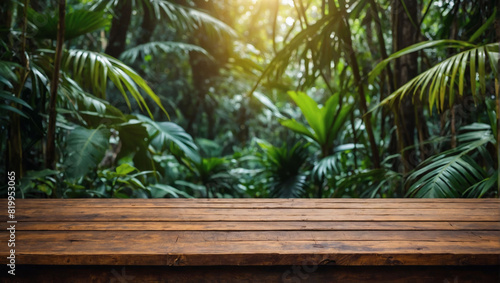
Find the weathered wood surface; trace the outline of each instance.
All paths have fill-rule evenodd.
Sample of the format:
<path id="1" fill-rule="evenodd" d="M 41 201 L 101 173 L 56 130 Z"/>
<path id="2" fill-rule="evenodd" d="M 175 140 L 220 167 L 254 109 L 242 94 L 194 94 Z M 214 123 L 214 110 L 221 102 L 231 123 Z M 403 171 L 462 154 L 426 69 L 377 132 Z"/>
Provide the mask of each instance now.
<path id="1" fill-rule="evenodd" d="M 338 266 L 387 265 L 455 266 L 459 265 L 500 266 L 500 199 L 473 200 L 467 199 L 239 199 L 157 199 L 153 200 L 77 199 L 60 200 L 50 199 L 16 201 L 16 264 L 45 265 L 79 265 L 210 266 L 245 265 L 250 266 L 295 265 L 307 262 L 318 265 L 333 264 Z M 1 263 L 6 264 L 8 231 L 6 214 L 0 216 L 1 239 L 0 237 Z M 6 201 L 0 207 L 6 212 Z"/>
<path id="2" fill-rule="evenodd" d="M 129 283 L 160 282 L 177 283 L 181 282 L 194 283 L 228 282 L 245 283 L 281 282 L 286 283 L 322 283 L 326 282 L 355 283 L 364 282 L 371 283 L 375 282 L 392 283 L 459 283 L 471 282 L 484 283 L 498 283 L 500 276 L 498 268 L 494 266 L 388 266 L 340 266 L 324 265 L 320 266 L 310 265 L 307 262 L 301 265 L 287 266 L 224 266 L 180 267 L 146 266 L 37 266 L 32 265 L 19 267 L 16 276 L 7 277 L 3 282 L 30 283 L 50 282 L 93 283 Z"/>

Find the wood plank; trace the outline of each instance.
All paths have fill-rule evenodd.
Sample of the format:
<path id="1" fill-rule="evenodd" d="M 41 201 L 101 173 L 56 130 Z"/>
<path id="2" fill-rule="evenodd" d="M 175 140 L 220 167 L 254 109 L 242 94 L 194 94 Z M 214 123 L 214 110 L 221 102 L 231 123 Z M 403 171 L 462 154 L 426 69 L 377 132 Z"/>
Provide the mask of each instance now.
<path id="1" fill-rule="evenodd" d="M 290 241 L 378 241 L 382 242 L 403 241 L 419 241 L 459 243 L 466 242 L 485 242 L 492 241 L 500 243 L 500 231 L 372 231 L 368 232 L 364 231 L 234 231 L 230 232 L 226 231 L 26 231 L 17 235 L 16 240 L 22 242 L 21 247 L 28 243 L 37 243 L 52 242 L 52 243 L 81 241 L 105 243 L 109 241 L 121 241 L 125 242 L 132 240 L 145 246 L 151 241 L 158 241 L 164 243 L 204 243 L 227 242 L 250 241 Z M 7 240 L 9 231 L 1 231 L 0 235 Z"/>
<path id="2" fill-rule="evenodd" d="M 125 203 L 129 202 L 133 203 L 148 202 L 159 202 L 198 203 L 277 203 L 298 203 L 302 202 L 311 203 L 381 203 L 379 202 L 391 203 L 395 202 L 400 203 L 475 203 L 500 203 L 500 198 L 483 198 L 479 199 L 473 198 L 320 198 L 322 199 L 314 198 L 209 198 L 168 198 L 146 199 L 131 199 L 109 198 L 78 198 L 60 199 L 46 198 L 44 199 L 17 199 L 20 201 L 28 203 L 31 202 L 72 202 L 76 203 L 85 202 L 96 202 Z"/>
<path id="3" fill-rule="evenodd" d="M 254 230 L 261 231 L 340 231 L 348 230 L 371 231 L 386 231 L 396 230 L 419 231 L 434 231 L 438 230 L 467 231 L 483 230 L 494 231 L 500 231 L 500 222 L 392 222 L 333 222 L 323 221 L 319 222 L 309 221 L 253 222 L 228 222 L 215 221 L 213 222 L 19 222 L 16 226 L 16 230 L 22 231 L 37 230 L 69 231 L 74 230 L 82 230 L 91 231 L 96 230 L 115 231 L 137 230 L 142 231 L 146 230 L 157 231 L 170 231 L 174 230 L 197 231 L 250 231 Z M 0 230 L 4 231 L 9 226 L 4 222 L 0 222 Z"/>
<path id="4" fill-rule="evenodd" d="M 24 200 L 20 200 L 17 206 L 27 208 L 37 208 L 50 206 L 59 207 L 124 207 L 128 208 L 151 207 L 178 208 L 237 208 L 246 209 L 265 208 L 269 209 L 278 208 L 300 208 L 331 209 L 331 208 L 340 209 L 344 208 L 355 209 L 377 208 L 384 209 L 388 208 L 409 209 L 462 209 L 467 208 L 490 209 L 500 209 L 500 202 L 428 202 L 379 202 L 374 199 L 373 201 L 343 202 L 333 202 L 321 199 L 312 199 L 308 201 L 295 200 L 289 201 L 278 200 L 261 202 L 242 201 L 238 199 L 240 201 L 207 200 L 201 199 L 180 201 L 180 199 L 150 199 L 132 200 L 128 199 L 121 201 L 114 199 L 107 200 L 97 199 L 59 199 L 39 200 L 28 199 Z"/>
<path id="5" fill-rule="evenodd" d="M 146 255 L 132 254 L 125 255 L 107 254 L 55 254 L 31 255 L 21 254 L 16 256 L 17 260 L 26 264 L 49 265 L 146 265 L 169 266 L 232 266 L 266 266 L 295 265 L 316 260 L 322 258 L 318 263 L 330 263 L 334 265 L 345 266 L 399 266 L 403 265 L 414 266 L 426 266 L 430 265 L 451 266 L 491 265 L 498 269 L 500 262 L 497 255 L 487 254 L 467 254 L 455 255 L 445 254 L 413 254 L 409 253 L 397 254 L 374 254 L 362 253 L 358 255 L 348 255 L 335 253 L 285 254 L 268 253 L 256 254 L 179 254 L 172 253 L 168 254 L 150 254 Z"/>
<path id="6" fill-rule="evenodd" d="M 122 232 L 113 235 L 109 234 L 100 238 L 96 233 L 95 238 L 86 238 L 81 235 L 73 235 L 74 239 L 62 239 L 58 237 L 42 239 L 19 238 L 19 242 L 16 243 L 16 254 L 40 254 L 89 255 L 112 254 L 119 255 L 134 254 L 138 255 L 161 254 L 203 254 L 207 255 L 224 254 L 297 254 L 328 253 L 354 255 L 375 253 L 434 254 L 489 254 L 498 256 L 500 252 L 500 241 L 449 241 L 437 239 L 397 240 L 320 240 L 311 239 L 299 241 L 291 241 L 287 239 L 278 239 L 257 241 L 244 239 L 240 241 L 216 241 L 180 242 L 175 239 L 163 239 L 160 233 L 141 233 L 131 238 L 132 232 Z M 0 243 L 6 246 L 6 241 L 2 239 Z"/>
<path id="7" fill-rule="evenodd" d="M 26 209 L 20 208 L 16 209 L 16 220 L 31 221 L 159 221 L 467 221 L 500 221 L 500 210 L 476 210 L 472 209 L 462 210 L 455 209 L 445 210 L 430 209 L 426 210 L 419 210 L 379 209 L 375 210 L 367 209 L 323 209 L 319 210 L 311 209 L 304 210 L 290 209 L 278 209 L 268 210 L 264 209 L 248 210 L 235 209 L 177 208 L 136 208 L 132 210 L 124 208 L 108 208 L 98 207 L 90 209 L 78 207 L 71 208 Z M 5 213 L 0 220 L 8 220 Z"/>
<path id="8" fill-rule="evenodd" d="M 133 282 L 174 282 L 178 283 L 189 282 L 240 282 L 244 283 L 257 282 L 282 282 L 286 283 L 299 282 L 336 282 L 349 283 L 353 282 L 422 283 L 434 282 L 447 283 L 462 283 L 469 282 L 496 283 L 500 282 L 500 274 L 495 266 L 355 266 L 316 265 L 305 261 L 299 265 L 289 266 L 269 266 L 259 267 L 255 266 L 209 267 L 182 267 L 128 266 L 76 266 L 30 265 L 17 267 L 16 276 L 11 276 L 4 272 L 0 272 L 0 281 L 7 283 L 58 282 L 86 283 Z"/>
<path id="9" fill-rule="evenodd" d="M 499 253 L 500 249 L 499 242 L 465 242 L 460 244 L 445 242 L 422 242 L 394 241 L 388 249 L 388 242 L 368 241 L 336 241 L 256 242 L 252 241 L 242 242 L 222 242 L 208 246 L 203 243 L 193 243 L 169 245 L 164 243 L 152 242 L 144 247 L 135 242 L 120 242 L 110 241 L 106 243 L 74 241 L 76 242 L 41 243 L 21 246 L 16 250 L 16 259 L 24 264 L 51 264 L 60 265 L 75 264 L 90 265 L 94 264 L 103 265 L 174 265 L 178 266 L 229 265 L 291 265 L 321 257 L 322 261 L 331 261 L 338 265 L 500 265 Z M 0 255 L 0 263 L 5 264 L 7 253 L 3 252 Z"/>

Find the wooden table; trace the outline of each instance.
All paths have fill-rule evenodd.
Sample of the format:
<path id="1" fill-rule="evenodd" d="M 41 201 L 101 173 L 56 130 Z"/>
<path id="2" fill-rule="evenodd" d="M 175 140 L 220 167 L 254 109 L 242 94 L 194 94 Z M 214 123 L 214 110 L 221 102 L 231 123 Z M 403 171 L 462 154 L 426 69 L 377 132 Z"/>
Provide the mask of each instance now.
<path id="1" fill-rule="evenodd" d="M 9 228 L 12 223 L 7 223 L 7 199 L 0 202 L 3 213 L 1 221 L 0 256 L 3 268 L 0 275 L 0 282 L 339 282 L 381 281 L 393 282 L 500 282 L 500 199 L 196 199 L 56 199 L 29 199 L 16 201 L 15 244 L 16 276 L 7 274 Z"/>

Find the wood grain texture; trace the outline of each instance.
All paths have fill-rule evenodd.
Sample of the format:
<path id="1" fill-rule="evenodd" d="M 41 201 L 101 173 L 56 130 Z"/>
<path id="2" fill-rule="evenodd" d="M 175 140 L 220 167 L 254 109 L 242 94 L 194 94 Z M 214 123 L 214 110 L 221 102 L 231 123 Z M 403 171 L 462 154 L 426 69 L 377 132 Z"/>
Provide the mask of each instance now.
<path id="1" fill-rule="evenodd" d="M 231 266 L 209 267 L 174 267 L 140 266 L 72 266 L 34 265 L 20 266 L 16 277 L 5 274 L 4 269 L 0 270 L 0 281 L 7 283 L 60 282 L 85 283 L 136 282 L 188 283 L 237 282 L 245 283 L 278 282 L 288 283 L 303 282 L 340 282 L 344 283 L 375 282 L 398 283 L 468 283 L 472 282 L 483 283 L 500 283 L 500 274 L 496 266 L 451 266 L 447 267 L 439 266 L 354 266 L 350 267 L 325 265 L 317 266 L 304 262 L 298 265 L 290 266 Z"/>
<path id="2" fill-rule="evenodd" d="M 16 201 L 16 258 L 18 264 L 41 265 L 178 266 L 269 266 L 298 265 L 308 262 L 314 265 L 359 266 L 477 266 L 500 267 L 500 200 L 496 199 L 290 199 L 160 199 L 153 200 L 77 199 L 59 200 L 31 199 Z M 0 263 L 6 264 L 8 231 L 5 214 L 0 216 Z M 0 209 L 6 209 L 6 202 L 0 202 Z"/>
<path id="3" fill-rule="evenodd" d="M 342 222 L 336 221 L 291 221 L 269 222 L 256 222 L 246 221 L 243 226 L 241 222 L 231 221 L 193 221 L 185 222 L 181 221 L 171 222 L 166 221 L 142 222 L 131 221 L 123 222 L 109 222 L 105 221 L 81 222 L 26 222 L 22 221 L 15 228 L 21 231 L 76 231 L 80 230 L 89 231 L 187 231 L 389 231 L 393 230 L 414 231 L 500 231 L 500 222 L 452 222 L 444 221 L 440 222 L 436 221 L 419 222 L 395 221 L 379 221 L 375 222 L 371 221 Z M 0 230 L 5 230 L 9 225 L 5 222 L 0 222 Z"/>

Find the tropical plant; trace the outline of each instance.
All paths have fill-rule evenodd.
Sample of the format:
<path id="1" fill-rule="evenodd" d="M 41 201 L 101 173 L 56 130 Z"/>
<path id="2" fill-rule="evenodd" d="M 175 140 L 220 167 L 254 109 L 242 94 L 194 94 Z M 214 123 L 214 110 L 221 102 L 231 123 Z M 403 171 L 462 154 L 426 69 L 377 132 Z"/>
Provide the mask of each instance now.
<path id="1" fill-rule="evenodd" d="M 333 95 L 326 101 L 324 106 L 321 107 L 310 97 L 306 93 L 289 91 L 289 95 L 300 109 L 306 120 L 309 128 L 294 119 L 288 119 L 281 121 L 282 125 L 292 130 L 313 140 L 319 147 L 321 152 L 321 156 L 325 157 L 332 153 L 334 145 L 334 141 L 345 122 L 352 109 L 352 105 L 347 103 L 342 104 L 340 94 Z"/>
<path id="2" fill-rule="evenodd" d="M 474 124 L 460 128 L 463 132 L 457 136 L 459 146 L 432 156 L 416 168 L 408 177 L 406 182 L 409 187 L 407 192 L 407 196 L 432 198 L 455 197 L 473 196 L 480 197 L 490 192 L 496 186 L 497 174 L 493 170 L 493 161 L 489 156 L 490 154 L 487 149 L 488 144 L 494 145 L 496 142 L 489 125 L 485 124 Z M 487 163 L 482 166 L 476 161 L 478 157 L 482 157 Z"/>
<path id="3" fill-rule="evenodd" d="M 261 172 L 267 180 L 266 184 L 272 197 L 289 198 L 306 196 L 308 187 L 306 171 L 304 170 L 308 159 L 308 150 L 309 144 L 297 143 L 292 146 L 288 146 L 285 142 L 281 147 L 276 147 L 262 140 L 257 142 L 264 152 L 260 157 L 260 161 L 265 170 Z"/>
<path id="4" fill-rule="evenodd" d="M 377 65 L 370 75 L 372 79 L 379 74 L 382 70 L 389 62 L 407 54 L 429 48 L 441 47 L 467 49 L 446 59 L 420 74 L 411 80 L 382 101 L 380 105 L 388 104 L 392 106 L 402 100 L 407 95 L 415 96 L 418 90 L 420 99 L 424 100 L 424 93 L 428 93 L 427 101 L 431 112 L 435 105 L 441 112 L 445 109 L 447 101 L 450 108 L 455 102 L 455 92 L 457 88 L 460 96 L 464 96 L 464 89 L 466 69 L 470 69 L 470 89 L 473 97 L 477 100 L 481 99 L 478 95 L 476 82 L 479 81 L 479 87 L 483 95 L 486 87 L 485 81 L 487 77 L 487 66 L 490 66 L 491 75 L 490 79 L 496 79 L 497 72 L 497 63 L 499 59 L 499 47 L 498 43 L 489 44 L 477 46 L 468 42 L 453 40 L 438 40 L 434 41 L 422 42 L 408 47 L 393 54 Z"/>

